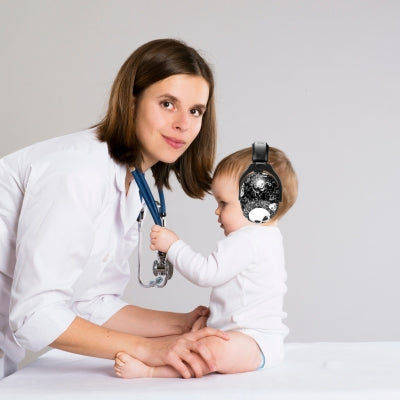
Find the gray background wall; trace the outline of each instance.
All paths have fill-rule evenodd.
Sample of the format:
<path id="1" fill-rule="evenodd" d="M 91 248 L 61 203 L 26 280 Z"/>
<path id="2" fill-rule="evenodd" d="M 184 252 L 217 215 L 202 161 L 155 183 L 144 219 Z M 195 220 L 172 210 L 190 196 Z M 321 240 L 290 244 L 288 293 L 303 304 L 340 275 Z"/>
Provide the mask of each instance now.
<path id="1" fill-rule="evenodd" d="M 199 50 L 212 65 L 215 73 L 219 134 L 218 159 L 257 140 L 267 140 L 270 144 L 283 149 L 291 158 L 299 176 L 300 188 L 298 203 L 281 224 L 285 239 L 289 288 L 285 305 L 290 333 L 288 341 L 360 341 L 399 340 L 400 268 L 398 225 L 400 221 L 398 207 L 400 170 L 399 166 L 400 4 L 397 0 L 249 1 L 204 0 L 200 2 L 170 0 L 113 0 L 0 0 L 0 113 L 1 117 L 0 156 L 37 141 L 79 130 L 97 122 L 104 113 L 111 84 L 121 64 L 137 46 L 149 40 L 162 37 L 180 38 Z M 175 182 L 173 192 L 166 193 L 169 210 L 168 225 L 204 254 L 213 250 L 216 240 L 222 237 L 214 214 L 215 204 L 211 196 L 202 201 L 187 198 Z M 125 296 L 135 304 L 162 309 L 184 311 L 208 302 L 208 290 L 194 287 L 177 274 L 165 289 L 141 289 L 133 278 Z M 150 270 L 151 254 L 147 253 L 148 263 L 143 267 Z"/>

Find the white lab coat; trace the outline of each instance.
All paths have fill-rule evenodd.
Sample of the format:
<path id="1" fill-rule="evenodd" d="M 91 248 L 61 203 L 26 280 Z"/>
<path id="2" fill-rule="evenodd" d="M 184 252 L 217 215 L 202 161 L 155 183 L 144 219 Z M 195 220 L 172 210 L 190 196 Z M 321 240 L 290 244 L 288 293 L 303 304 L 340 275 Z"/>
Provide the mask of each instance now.
<path id="1" fill-rule="evenodd" d="M 130 275 L 128 259 L 137 244 L 137 217 L 142 206 L 136 183 L 132 183 L 127 196 L 125 186 L 126 167 L 115 163 L 109 156 L 107 146 L 96 138 L 95 131 L 91 129 L 38 143 L 0 159 L 0 347 L 15 364 L 24 357 L 24 348 L 37 351 L 47 346 L 63 333 L 77 315 L 101 325 L 126 304 L 121 298 Z"/>

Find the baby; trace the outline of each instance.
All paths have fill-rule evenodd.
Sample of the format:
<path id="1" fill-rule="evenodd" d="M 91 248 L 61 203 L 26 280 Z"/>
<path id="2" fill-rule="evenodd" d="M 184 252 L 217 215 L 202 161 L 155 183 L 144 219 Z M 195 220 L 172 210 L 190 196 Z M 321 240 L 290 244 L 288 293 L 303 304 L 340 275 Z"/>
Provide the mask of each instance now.
<path id="1" fill-rule="evenodd" d="M 223 159 L 215 169 L 212 186 L 212 192 L 218 204 L 215 213 L 226 237 L 217 243 L 216 250 L 206 257 L 196 252 L 172 231 L 157 225 L 153 226 L 151 234 L 151 249 L 166 252 L 168 258 L 182 275 L 196 285 L 212 288 L 210 299 L 210 315 L 206 325 L 229 332 L 230 340 L 226 341 L 212 336 L 201 339 L 212 353 L 216 361 L 217 373 L 236 373 L 252 371 L 265 367 L 272 367 L 280 363 L 284 357 L 283 344 L 289 329 L 281 322 L 286 315 L 283 311 L 283 298 L 286 291 L 286 273 L 284 263 L 284 252 L 281 234 L 277 223 L 296 201 L 298 187 L 297 178 L 291 163 L 283 152 L 270 146 L 269 151 L 268 162 L 279 177 L 282 185 L 282 199 L 275 215 L 264 223 L 253 223 L 244 217 L 239 200 L 239 179 L 252 161 L 252 148 L 247 148 L 236 152 Z M 121 351 L 116 357 L 114 368 L 117 376 L 127 378 L 150 377 L 181 377 L 176 370 L 167 365 L 154 367 L 149 366 Z M 207 373 L 205 364 L 203 372 Z"/>

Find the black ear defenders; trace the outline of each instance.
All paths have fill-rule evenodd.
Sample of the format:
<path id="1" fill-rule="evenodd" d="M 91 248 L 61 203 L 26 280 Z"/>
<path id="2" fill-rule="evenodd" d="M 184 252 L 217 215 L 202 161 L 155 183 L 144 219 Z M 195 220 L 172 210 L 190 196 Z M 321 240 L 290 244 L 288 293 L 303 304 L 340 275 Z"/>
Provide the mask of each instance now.
<path id="1" fill-rule="evenodd" d="M 255 142 L 252 146 L 252 163 L 240 178 L 239 185 L 239 199 L 243 214 L 249 221 L 256 223 L 262 223 L 271 219 L 278 211 L 279 203 L 282 199 L 282 187 L 280 179 L 268 162 L 269 145 L 265 142 Z"/>

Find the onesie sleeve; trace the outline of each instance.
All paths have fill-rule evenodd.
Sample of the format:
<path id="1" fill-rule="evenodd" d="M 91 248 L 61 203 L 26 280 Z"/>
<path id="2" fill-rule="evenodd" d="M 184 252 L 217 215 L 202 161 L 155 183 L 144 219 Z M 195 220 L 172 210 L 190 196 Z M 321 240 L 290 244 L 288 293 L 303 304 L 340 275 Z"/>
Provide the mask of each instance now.
<path id="1" fill-rule="evenodd" d="M 210 255 L 206 256 L 194 251 L 190 246 L 181 240 L 176 241 L 170 248 L 167 254 L 168 258 L 184 277 L 193 283 L 200 286 L 209 287 L 218 286 L 230 280 L 249 265 L 254 257 L 253 244 L 248 235 L 243 232 L 237 231 L 232 233 L 226 238 L 218 242 L 216 249 Z"/>
<path id="2" fill-rule="evenodd" d="M 24 199 L 21 210 L 16 241 L 16 263 L 10 303 L 10 325 L 18 342 L 27 349 L 38 351 L 51 343 L 66 330 L 76 316 L 71 307 L 73 300 L 73 288 L 80 276 L 93 246 L 94 234 L 94 217 L 99 208 L 102 196 L 97 183 L 78 162 L 63 166 L 59 163 L 42 164 L 31 167 L 26 183 Z"/>

